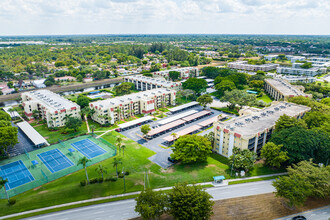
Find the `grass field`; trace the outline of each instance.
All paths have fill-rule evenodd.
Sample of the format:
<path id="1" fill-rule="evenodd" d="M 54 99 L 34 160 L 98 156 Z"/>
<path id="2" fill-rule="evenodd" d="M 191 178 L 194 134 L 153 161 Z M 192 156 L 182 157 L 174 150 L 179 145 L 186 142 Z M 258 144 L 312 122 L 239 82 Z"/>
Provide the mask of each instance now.
<path id="1" fill-rule="evenodd" d="M 178 164 L 166 170 L 146 159 L 155 153 L 114 131 L 112 131 L 103 136 L 104 139 L 111 143 L 115 144 L 118 136 L 123 137 L 123 142 L 126 146 L 123 157 L 121 152 L 123 164 L 118 166 L 118 170 L 130 171 L 130 175 L 126 177 L 126 192 L 142 191 L 144 183 L 143 181 L 145 171 L 149 170 L 149 180 L 151 188 L 158 188 L 172 186 L 179 182 L 195 183 L 212 181 L 212 177 L 218 175 L 223 175 L 229 178 L 230 171 L 227 163 L 227 159 L 217 154 L 212 154 L 205 163 L 188 165 Z M 80 170 L 49 183 L 23 193 L 14 197 L 18 201 L 14 206 L 8 206 L 6 200 L 0 200 L 0 215 L 6 215 L 38 208 L 76 201 L 105 196 L 120 194 L 124 192 L 123 185 L 123 179 L 119 179 L 115 182 L 104 182 L 100 184 L 93 184 L 83 187 L 79 186 L 79 181 L 86 179 L 84 170 Z M 257 164 L 251 175 L 262 175 L 274 173 L 275 171 L 261 164 Z M 105 176 L 115 176 L 115 169 L 112 164 L 114 158 L 109 158 L 99 163 L 108 168 L 108 172 Z M 87 167 L 89 178 L 101 177 L 95 170 L 98 164 Z M 283 170 L 278 170 L 277 172 L 283 172 Z"/>
<path id="2" fill-rule="evenodd" d="M 266 95 L 260 96 L 262 97 L 257 98 L 257 100 L 261 100 L 265 102 L 266 103 L 271 103 L 272 101 L 272 100 L 269 96 L 265 94 Z"/>

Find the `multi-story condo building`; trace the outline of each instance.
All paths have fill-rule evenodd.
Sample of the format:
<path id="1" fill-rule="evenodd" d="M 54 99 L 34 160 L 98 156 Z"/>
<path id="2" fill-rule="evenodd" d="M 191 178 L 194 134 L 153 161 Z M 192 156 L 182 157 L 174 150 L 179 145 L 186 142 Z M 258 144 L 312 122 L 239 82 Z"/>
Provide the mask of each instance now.
<path id="1" fill-rule="evenodd" d="M 280 100 L 286 100 L 291 97 L 300 96 L 310 97 L 312 95 L 308 94 L 308 95 L 303 92 L 296 87 L 292 85 L 286 81 L 282 79 L 265 79 L 265 85 L 264 87 L 266 92 L 273 98 L 277 101 Z"/>
<path id="2" fill-rule="evenodd" d="M 264 60 L 271 61 L 274 59 L 277 59 L 278 55 L 274 55 L 270 54 L 272 55 L 266 55 L 264 56 Z"/>
<path id="3" fill-rule="evenodd" d="M 275 124 L 279 117 L 285 114 L 292 117 L 302 118 L 307 111 L 310 111 L 310 107 L 286 102 L 276 102 L 272 106 L 261 109 L 251 108 L 246 110 L 240 111 L 241 116 L 227 121 L 217 121 L 214 123 L 215 141 L 213 148 L 214 151 L 226 157 L 230 157 L 233 153 L 233 148 L 236 147 L 242 150 L 247 149 L 259 153 L 261 149 L 270 138 L 275 126 Z"/>
<path id="4" fill-rule="evenodd" d="M 295 63 L 297 61 L 303 61 L 307 58 L 303 56 L 296 56 L 290 55 L 286 55 L 286 57 L 289 61 L 290 60 L 291 63 Z"/>
<path id="5" fill-rule="evenodd" d="M 199 76 L 199 72 L 198 68 L 192 67 L 183 67 L 185 68 L 180 68 L 167 70 L 155 72 L 152 73 L 154 77 L 159 77 L 168 78 L 169 76 L 169 72 L 171 71 L 175 71 L 180 72 L 180 78 L 185 79 L 192 77 L 196 77 Z"/>
<path id="6" fill-rule="evenodd" d="M 311 83 L 316 81 L 316 78 L 314 77 L 302 76 L 286 75 L 276 74 L 272 73 L 270 74 L 266 74 L 273 77 L 274 78 L 282 79 L 288 81 L 290 83 L 295 83 L 299 82 L 306 83 Z"/>
<path id="7" fill-rule="evenodd" d="M 146 91 L 122 96 L 99 101 L 92 102 L 88 105 L 96 112 L 92 116 L 93 120 L 101 124 L 107 124 L 109 123 L 114 124 L 114 122 L 132 116 L 139 114 L 144 114 L 151 113 L 160 107 L 170 105 L 175 105 L 176 91 L 163 88 L 159 88 Z"/>
<path id="8" fill-rule="evenodd" d="M 41 118 L 46 120 L 48 127 L 59 127 L 64 126 L 66 121 L 67 115 L 73 117 L 80 117 L 80 106 L 64 98 L 59 95 L 48 90 L 36 90 L 34 91 L 26 92 L 21 95 L 22 99 L 22 103 L 26 116 L 31 117 L 34 110 L 38 111 Z"/>
<path id="9" fill-rule="evenodd" d="M 259 71 L 257 70 L 265 71 L 269 71 L 275 69 L 280 65 L 278 64 L 269 63 L 260 65 L 254 65 L 248 64 L 248 61 L 234 61 L 236 62 L 232 62 L 228 63 L 228 67 L 230 68 L 243 70 L 254 71 Z"/>
<path id="10" fill-rule="evenodd" d="M 321 62 L 330 62 L 330 58 L 322 57 L 311 57 L 307 59 L 309 60 L 307 61 Z"/>
<path id="11" fill-rule="evenodd" d="M 135 75 L 131 76 L 126 76 L 124 79 L 125 82 L 130 82 L 135 84 L 135 88 L 138 90 L 143 91 L 149 90 L 157 88 L 163 88 L 179 90 L 181 89 L 181 82 L 175 82 L 167 81 L 163 79 L 159 78 L 155 78 L 147 77 L 140 75 Z"/>
<path id="12" fill-rule="evenodd" d="M 276 68 L 277 73 L 282 74 L 298 75 L 303 76 L 314 76 L 320 74 L 322 74 L 326 72 L 326 68 L 313 67 L 308 69 L 299 68 L 291 67 L 283 67 L 281 66 Z"/>

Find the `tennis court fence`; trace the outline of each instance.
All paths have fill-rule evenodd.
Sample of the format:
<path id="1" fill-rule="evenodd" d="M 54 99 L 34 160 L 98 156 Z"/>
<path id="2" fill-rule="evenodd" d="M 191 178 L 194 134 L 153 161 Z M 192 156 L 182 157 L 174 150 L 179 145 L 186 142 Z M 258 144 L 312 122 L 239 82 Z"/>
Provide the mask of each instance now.
<path id="1" fill-rule="evenodd" d="M 0 161 L 0 166 L 17 161 L 18 160 L 22 160 L 24 164 L 28 169 L 34 178 L 34 181 L 29 182 L 25 184 L 19 186 L 7 191 L 10 197 L 17 195 L 26 191 L 40 186 L 48 182 L 50 182 L 74 172 L 84 168 L 82 165 L 77 165 L 80 158 L 85 157 L 77 150 L 73 153 L 68 150 L 71 148 L 73 148 L 71 144 L 81 140 L 88 139 L 104 149 L 106 152 L 103 154 L 93 158 L 88 162 L 87 166 L 89 166 L 102 161 L 106 159 L 110 158 L 116 155 L 116 147 L 112 144 L 101 138 L 96 139 L 96 138 L 90 135 L 85 135 L 56 144 L 29 152 L 29 159 L 25 153 L 20 155 L 6 160 Z M 40 159 L 37 155 L 41 153 L 56 149 L 56 148 L 62 152 L 69 160 L 73 162 L 73 165 L 69 167 L 59 171 L 52 173 Z M 0 198 L 2 199 L 7 198 L 3 189 L 0 192 Z M 31 161 L 36 160 L 40 163 L 34 166 L 33 167 Z"/>

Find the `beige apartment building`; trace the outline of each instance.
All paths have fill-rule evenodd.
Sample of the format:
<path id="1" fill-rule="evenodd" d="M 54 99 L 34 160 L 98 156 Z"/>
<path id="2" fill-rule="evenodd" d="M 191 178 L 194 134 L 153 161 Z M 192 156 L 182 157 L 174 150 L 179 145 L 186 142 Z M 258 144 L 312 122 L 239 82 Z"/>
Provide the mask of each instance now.
<path id="1" fill-rule="evenodd" d="M 285 114 L 292 117 L 302 118 L 306 112 L 310 111 L 310 107 L 286 102 L 275 102 L 272 106 L 261 109 L 251 108 L 240 111 L 241 116 L 227 121 L 218 121 L 214 123 L 215 141 L 213 148 L 214 151 L 226 157 L 230 157 L 232 154 L 233 148 L 236 147 L 242 150 L 247 149 L 259 153 L 262 147 L 270 138 L 275 126 L 275 124 L 279 117 Z"/>
<path id="2" fill-rule="evenodd" d="M 95 112 L 92 116 L 93 120 L 101 124 L 108 124 L 106 123 L 114 124 L 114 122 L 139 114 L 146 114 L 154 112 L 158 108 L 163 107 L 161 106 L 175 105 L 176 91 L 163 88 L 160 88 L 132 94 L 131 94 L 99 101 L 96 101 L 89 104 L 90 108 L 95 110 Z"/>
<path id="3" fill-rule="evenodd" d="M 33 110 L 38 110 L 41 118 L 47 120 L 47 127 L 60 127 L 65 125 L 66 119 L 66 115 L 69 115 L 73 117 L 80 117 L 80 106 L 75 103 L 68 100 L 64 98 L 59 95 L 48 90 L 37 90 L 33 91 L 27 92 L 21 94 L 22 100 L 22 104 L 24 108 L 25 113 L 27 117 L 31 117 L 33 113 Z"/>
<path id="4" fill-rule="evenodd" d="M 265 83 L 264 87 L 266 92 L 273 98 L 277 101 L 282 100 L 286 100 L 291 97 L 300 96 L 310 97 L 313 95 L 309 94 L 306 94 L 297 87 L 292 85 L 288 82 L 286 80 L 280 79 L 265 79 Z"/>
<path id="5" fill-rule="evenodd" d="M 164 88 L 177 90 L 177 91 L 181 89 L 182 87 L 182 83 L 180 82 L 175 82 L 167 81 L 163 79 L 159 78 L 154 78 L 148 77 L 141 75 L 135 75 L 131 76 L 126 76 L 124 79 L 125 82 L 130 82 L 134 84 L 136 89 L 142 91 L 144 91 L 159 88 Z"/>
<path id="6" fill-rule="evenodd" d="M 175 71 L 180 72 L 180 78 L 185 79 L 187 79 L 191 77 L 195 77 L 199 76 L 199 72 L 198 68 L 194 67 L 182 67 L 184 68 L 180 68 L 174 69 L 166 70 L 154 72 L 152 73 L 154 77 L 158 77 L 167 78 L 169 77 L 169 72 L 171 71 Z"/>
<path id="7" fill-rule="evenodd" d="M 256 65 L 248 64 L 248 61 L 234 61 L 236 62 L 232 62 L 228 63 L 228 68 L 244 70 L 251 71 L 257 71 L 259 70 L 264 71 L 268 71 L 276 69 L 279 65 L 280 64 L 266 63 L 268 64 Z"/>

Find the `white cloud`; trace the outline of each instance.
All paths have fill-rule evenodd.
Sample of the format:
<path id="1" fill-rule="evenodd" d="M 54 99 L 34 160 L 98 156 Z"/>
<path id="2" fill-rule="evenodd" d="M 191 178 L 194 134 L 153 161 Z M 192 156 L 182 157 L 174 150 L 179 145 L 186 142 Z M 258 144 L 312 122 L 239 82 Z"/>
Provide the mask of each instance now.
<path id="1" fill-rule="evenodd" d="M 41 34 L 94 34 L 141 33 L 217 33 L 268 34 L 330 34 L 330 29 L 326 28 L 330 23 L 330 0 L 324 0 L 197 0 L 57 0 L 53 1 L 45 0 L 0 0 L 0 35 Z"/>

